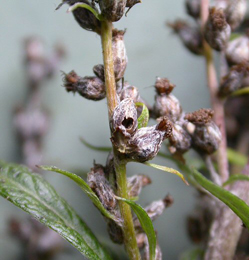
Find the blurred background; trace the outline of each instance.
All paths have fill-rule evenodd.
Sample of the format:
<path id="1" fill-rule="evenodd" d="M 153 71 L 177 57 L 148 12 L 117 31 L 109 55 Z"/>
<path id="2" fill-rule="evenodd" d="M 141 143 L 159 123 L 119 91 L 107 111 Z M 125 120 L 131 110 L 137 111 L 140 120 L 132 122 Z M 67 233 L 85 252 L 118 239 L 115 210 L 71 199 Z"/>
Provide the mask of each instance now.
<path id="1" fill-rule="evenodd" d="M 83 137 L 91 144 L 102 146 L 110 146 L 106 100 L 95 102 L 89 101 L 71 93 L 67 93 L 62 86 L 62 79 L 60 70 L 67 72 L 74 70 L 81 76 L 91 76 L 93 66 L 102 62 L 100 38 L 95 34 L 81 29 L 74 20 L 72 14 L 67 14 L 65 5 L 58 11 L 54 10 L 61 0 L 29 0 L 17 1 L 5 1 L 0 11 L 0 153 L 0 159 L 10 162 L 21 162 L 17 139 L 13 123 L 13 110 L 19 104 L 24 103 L 27 90 L 27 79 L 24 66 L 24 39 L 31 36 L 35 36 L 41 39 L 45 46 L 45 51 L 49 54 L 56 42 L 65 46 L 66 56 L 60 64 L 52 79 L 45 82 L 42 91 L 42 103 L 50 112 L 49 130 L 44 140 L 42 164 L 55 165 L 66 170 L 87 172 L 92 166 L 95 159 L 97 163 L 105 164 L 107 154 L 93 151 L 87 148 L 79 141 L 79 137 Z M 177 86 L 174 92 L 181 102 L 183 109 L 188 112 L 204 107 L 209 107 L 209 96 L 206 85 L 204 59 L 191 55 L 165 25 L 166 21 L 170 21 L 180 18 L 186 18 L 183 0 L 174 1 L 144 0 L 142 4 L 138 4 L 120 21 L 115 24 L 117 28 L 122 29 L 127 28 L 125 39 L 129 62 L 125 77 L 128 82 L 138 87 L 141 95 L 148 103 L 153 104 L 154 98 L 154 90 L 153 85 L 157 76 L 167 77 Z M 152 178 L 153 184 L 145 188 L 142 193 L 139 202 L 143 206 L 154 200 L 162 198 L 168 193 L 172 195 L 175 201 L 172 207 L 168 209 L 154 224 L 164 255 L 163 259 L 177 260 L 180 254 L 192 247 L 186 231 L 186 217 L 193 210 L 195 202 L 195 193 L 193 189 L 184 185 L 178 177 L 163 172 L 157 171 L 142 165 L 130 164 L 128 168 L 128 175 L 139 173 L 147 174 Z M 76 210 L 98 237 L 107 245 L 112 244 L 107 235 L 105 222 L 98 212 L 85 195 L 73 182 L 55 173 L 48 173 L 44 176 L 56 189 Z M 21 244 L 8 234 L 8 223 L 12 216 L 18 219 L 26 219 L 26 214 L 0 197 L 0 260 L 18 260 L 23 250 Z M 84 258 L 76 250 L 68 246 L 68 250 L 57 255 L 55 259 L 65 260 L 70 259 L 78 260 Z M 159 164 L 175 167 L 171 163 L 159 158 L 153 161 Z"/>

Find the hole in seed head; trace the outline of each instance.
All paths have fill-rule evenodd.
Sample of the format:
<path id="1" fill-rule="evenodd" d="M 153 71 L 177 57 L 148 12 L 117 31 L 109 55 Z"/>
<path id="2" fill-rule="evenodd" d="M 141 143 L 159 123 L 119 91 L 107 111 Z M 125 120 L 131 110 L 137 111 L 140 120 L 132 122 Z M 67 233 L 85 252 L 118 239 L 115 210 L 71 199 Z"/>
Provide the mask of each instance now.
<path id="1" fill-rule="evenodd" d="M 133 119 L 131 118 L 126 118 L 122 121 L 122 125 L 127 129 L 131 128 L 133 125 Z"/>

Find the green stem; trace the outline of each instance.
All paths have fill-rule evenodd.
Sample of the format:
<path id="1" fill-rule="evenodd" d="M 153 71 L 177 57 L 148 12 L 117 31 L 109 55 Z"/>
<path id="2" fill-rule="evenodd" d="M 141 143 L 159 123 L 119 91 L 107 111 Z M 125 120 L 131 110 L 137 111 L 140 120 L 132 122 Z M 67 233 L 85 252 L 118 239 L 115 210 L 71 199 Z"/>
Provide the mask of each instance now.
<path id="1" fill-rule="evenodd" d="M 118 103 L 117 99 L 116 88 L 114 73 L 114 68 L 112 48 L 112 23 L 107 21 L 102 21 L 101 31 L 101 35 L 103 54 L 105 74 L 105 78 L 106 94 L 107 98 L 109 119 L 111 119 L 114 110 Z M 121 216 L 123 220 L 123 230 L 125 247 L 130 259 L 133 260 L 139 260 L 141 259 L 139 251 L 136 240 L 136 237 L 131 210 L 130 206 L 123 201 L 119 201 L 120 210 Z M 118 159 L 117 152 L 116 154 L 114 148 L 114 163 L 116 176 L 117 188 L 117 195 L 123 198 L 128 199 L 127 188 L 126 167 L 126 163 Z"/>
<path id="2" fill-rule="evenodd" d="M 141 259 L 137 244 L 135 232 L 133 224 L 133 220 L 130 206 L 123 201 L 120 200 L 119 203 L 120 210 L 121 216 L 122 216 L 124 221 L 123 225 L 123 229 L 125 244 L 126 250 L 131 260 L 139 260 Z M 127 193 L 127 188 L 126 167 L 126 163 L 123 162 L 118 160 L 116 155 L 115 157 L 115 168 L 116 172 L 117 190 L 117 195 L 122 198 L 129 199 Z"/>

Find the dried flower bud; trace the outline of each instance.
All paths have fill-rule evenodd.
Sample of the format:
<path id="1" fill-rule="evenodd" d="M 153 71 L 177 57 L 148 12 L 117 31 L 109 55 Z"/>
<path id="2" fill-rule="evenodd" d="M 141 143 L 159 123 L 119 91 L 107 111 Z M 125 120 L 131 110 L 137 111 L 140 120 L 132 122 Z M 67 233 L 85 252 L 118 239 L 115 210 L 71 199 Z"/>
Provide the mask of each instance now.
<path id="1" fill-rule="evenodd" d="M 101 34 L 101 22 L 96 18 L 92 12 L 84 8 L 78 8 L 74 10 L 73 13 L 75 19 L 82 28 L 89 31 L 93 31 L 99 34 Z M 65 3 L 71 6 L 77 3 L 84 3 L 90 6 L 97 11 L 93 3 L 93 1 L 89 2 L 88 0 L 63 0 L 63 2 L 55 9 L 57 10 Z"/>
<path id="2" fill-rule="evenodd" d="M 168 79 L 164 78 L 157 78 L 155 86 L 158 95 L 155 96 L 155 102 L 154 106 L 153 113 L 156 118 L 158 117 L 165 116 L 169 117 L 173 122 L 177 121 L 180 117 L 182 113 L 182 109 L 179 101 L 175 96 L 171 94 L 171 92 L 175 86 L 168 81 Z"/>
<path id="3" fill-rule="evenodd" d="M 144 162 L 153 159 L 157 154 L 159 150 L 164 139 L 168 138 L 172 133 L 172 124 L 170 120 L 164 117 L 157 125 L 150 127 L 145 127 L 138 129 L 129 141 L 129 146 L 128 144 L 124 152 L 127 158 L 139 162 Z"/>
<path id="4" fill-rule="evenodd" d="M 138 3 L 141 3 L 141 0 L 127 0 L 126 5 L 127 8 L 129 8 L 127 12 L 126 13 L 135 5 Z"/>
<path id="5" fill-rule="evenodd" d="M 223 50 L 226 46 L 231 34 L 231 30 L 230 26 L 226 21 L 225 15 L 223 9 L 217 9 L 214 7 L 212 7 L 209 12 L 209 16 L 207 22 L 205 26 L 204 35 L 206 40 L 211 47 L 216 50 L 219 51 Z"/>
<path id="6" fill-rule="evenodd" d="M 124 74 L 127 66 L 128 60 L 127 53 L 126 55 L 126 50 L 124 42 L 124 37 L 125 31 L 114 29 L 113 28 L 112 45 L 113 54 L 114 68 L 114 72 L 116 81 L 117 81 L 124 77 Z"/>
<path id="7" fill-rule="evenodd" d="M 174 201 L 171 195 L 168 194 L 164 199 L 152 202 L 151 204 L 146 207 L 145 206 L 145 210 L 152 221 L 156 220 L 164 211 L 164 210 L 172 205 Z M 141 227 L 140 223 L 137 217 L 134 217 L 133 219 L 134 223 L 134 227 L 139 230 Z"/>
<path id="8" fill-rule="evenodd" d="M 191 148 L 192 140 L 190 135 L 186 130 L 184 124 L 184 122 L 180 121 L 178 121 L 173 125 L 172 130 L 172 136 L 169 137 L 169 141 L 170 147 L 169 145 L 169 150 L 172 154 L 177 153 L 178 153 L 182 154 L 186 152 Z"/>
<path id="9" fill-rule="evenodd" d="M 72 70 L 69 74 L 64 73 L 63 83 L 64 81 L 64 86 L 68 92 L 76 92 L 87 99 L 96 101 L 105 98 L 106 94 L 105 90 L 105 86 L 103 81 L 97 77 L 88 77 L 88 76 L 83 78 L 79 76 L 73 71 Z"/>
<path id="10" fill-rule="evenodd" d="M 231 65 L 233 65 L 245 62 L 249 62 L 249 33 L 248 31 L 248 35 L 239 37 L 229 42 L 228 44 L 225 52 L 227 61 Z"/>
<path id="11" fill-rule="evenodd" d="M 107 227 L 108 233 L 112 241 L 117 244 L 123 244 L 124 242 L 124 237 L 122 228 L 113 221 L 112 220 L 108 220 L 108 225 Z"/>
<path id="12" fill-rule="evenodd" d="M 106 19 L 109 21 L 114 22 L 120 20 L 124 13 L 126 5 L 127 0 L 100 0 L 99 3 L 99 4 L 101 11 L 101 15 Z"/>
<path id="13" fill-rule="evenodd" d="M 138 197 L 141 192 L 142 188 L 150 184 L 151 183 L 151 179 L 148 176 L 144 175 L 134 175 L 134 176 L 127 178 L 128 194 L 129 197 Z"/>
<path id="14" fill-rule="evenodd" d="M 228 74 L 223 78 L 219 89 L 219 93 L 218 93 L 220 97 L 225 97 L 229 95 L 235 91 L 241 88 L 248 86 L 249 82 L 249 64 L 247 63 L 241 63 L 241 64 L 233 66 L 230 70 Z"/>
<path id="15" fill-rule="evenodd" d="M 139 92 L 137 87 L 130 85 L 126 83 L 125 84 L 122 90 L 121 91 L 120 96 L 120 100 L 123 100 L 127 98 L 131 98 L 134 102 L 135 103 L 139 101 L 140 97 Z"/>
<path id="16" fill-rule="evenodd" d="M 114 213 L 117 203 L 114 192 L 111 187 L 105 176 L 104 167 L 100 165 L 96 164 L 94 166 L 88 174 L 87 177 L 87 182 L 91 188 L 98 197 L 101 202 L 106 209 Z"/>
<path id="17" fill-rule="evenodd" d="M 247 0 L 238 0 L 234 1 L 230 1 L 225 11 L 226 13 L 226 18 L 228 23 L 233 31 L 240 25 L 244 18 L 246 13 L 247 7 Z"/>
<path id="18" fill-rule="evenodd" d="M 192 27 L 184 21 L 180 20 L 178 20 L 174 23 L 169 23 L 168 26 L 172 28 L 174 31 L 174 32 L 178 34 L 183 43 L 187 48 L 188 50 L 194 54 L 198 55 L 202 55 L 203 53 L 203 49 L 202 36 L 199 28 Z"/>
<path id="19" fill-rule="evenodd" d="M 93 68 L 93 71 L 96 76 L 104 82 L 105 82 L 104 66 L 105 65 L 99 64 L 97 66 L 96 64 Z"/>
<path id="20" fill-rule="evenodd" d="M 202 153 L 207 154 L 211 154 L 215 152 L 218 148 L 222 137 L 219 129 L 217 125 L 212 121 L 213 111 L 209 109 L 200 109 L 200 110 L 190 113 L 185 116 L 185 119 L 189 121 L 195 125 L 196 126 L 193 135 L 192 133 L 193 146 L 196 150 Z"/>
<path id="21" fill-rule="evenodd" d="M 185 3 L 187 11 L 188 14 L 194 18 L 197 19 L 200 17 L 200 11 L 201 1 L 199 0 L 186 0 Z"/>

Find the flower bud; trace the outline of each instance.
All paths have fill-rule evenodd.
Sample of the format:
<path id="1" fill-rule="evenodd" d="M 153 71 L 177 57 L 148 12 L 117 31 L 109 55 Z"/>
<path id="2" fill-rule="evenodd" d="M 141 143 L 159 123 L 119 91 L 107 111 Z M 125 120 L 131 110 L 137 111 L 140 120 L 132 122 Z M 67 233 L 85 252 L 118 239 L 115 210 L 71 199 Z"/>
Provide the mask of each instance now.
<path id="1" fill-rule="evenodd" d="M 226 46 L 231 34 L 231 29 L 229 25 L 226 21 L 225 15 L 223 9 L 217 9 L 214 7 L 212 7 L 209 12 L 209 16 L 207 22 L 205 26 L 204 35 L 206 40 L 211 47 L 216 50 L 219 51 L 223 50 Z"/>
<path id="2" fill-rule="evenodd" d="M 249 62 L 249 33 L 248 31 L 248 35 L 239 37 L 229 42 L 225 51 L 226 58 L 229 64 L 232 65 L 238 64 L 244 62 Z"/>
<path id="3" fill-rule="evenodd" d="M 200 110 L 190 113 L 185 116 L 186 117 L 184 118 L 195 125 L 195 129 L 192 135 L 193 145 L 194 148 L 198 151 L 205 154 L 211 154 L 215 152 L 218 148 L 222 137 L 220 131 L 218 127 L 212 120 L 213 114 L 214 112 L 210 109 L 200 109 Z"/>
<path id="4" fill-rule="evenodd" d="M 127 178 L 128 196 L 131 197 L 138 197 L 141 192 L 142 188 L 150 184 L 151 183 L 151 179 L 148 176 L 144 175 L 134 175 L 134 176 Z"/>
<path id="5" fill-rule="evenodd" d="M 164 210 L 172 205 L 174 201 L 171 195 L 168 194 L 165 198 L 157 201 L 155 201 L 150 204 L 146 207 L 145 206 L 145 210 L 152 221 L 156 220 L 164 211 Z M 133 220 L 135 229 L 141 229 L 141 225 L 137 217 L 134 217 Z"/>
<path id="6" fill-rule="evenodd" d="M 177 121 L 180 117 L 182 113 L 182 109 L 179 101 L 175 96 L 170 93 L 174 89 L 175 85 L 170 83 L 168 79 L 164 78 L 157 78 L 155 85 L 156 90 L 157 94 L 155 97 L 155 102 L 154 106 L 153 113 L 156 118 L 158 117 L 165 116 L 169 117 L 173 122 Z"/>
<path id="7" fill-rule="evenodd" d="M 187 11 L 188 14 L 194 18 L 197 19 L 200 17 L 200 10 L 201 4 L 201 0 L 186 0 L 185 3 Z"/>
<path id="8" fill-rule="evenodd" d="M 123 244 L 124 242 L 124 237 L 122 228 L 113 221 L 112 220 L 108 220 L 107 230 L 110 237 L 113 242 L 117 244 Z"/>
<path id="9" fill-rule="evenodd" d="M 128 61 L 126 50 L 124 42 L 124 37 L 125 31 L 114 29 L 113 28 L 112 45 L 113 56 L 114 66 L 114 72 L 116 81 L 117 81 L 124 77 L 124 75 Z"/>
<path id="10" fill-rule="evenodd" d="M 225 97 L 229 95 L 235 91 L 241 88 L 248 86 L 249 82 L 249 64 L 247 63 L 242 63 L 238 65 L 234 65 L 230 70 L 228 74 L 222 79 L 221 84 L 219 88 L 219 92 L 218 93 L 220 97 Z"/>
<path id="11" fill-rule="evenodd" d="M 63 83 L 64 81 L 64 87 L 66 88 L 67 92 L 76 92 L 87 99 L 96 101 L 105 98 L 106 95 L 104 82 L 100 79 L 97 77 L 88 77 L 88 76 L 83 78 L 79 76 L 73 71 L 72 70 L 69 74 L 64 73 Z"/>
<path id="12" fill-rule="evenodd" d="M 174 23 L 170 23 L 167 25 L 173 29 L 175 33 L 177 33 L 185 46 L 191 53 L 198 55 L 202 55 L 203 53 L 203 49 L 202 36 L 199 28 L 192 27 L 184 21 L 182 20 L 178 20 Z"/>
<path id="13" fill-rule="evenodd" d="M 190 135 L 186 130 L 184 124 L 185 123 L 181 121 L 177 121 L 172 127 L 172 134 L 169 138 L 169 142 L 170 146 L 169 147 L 169 151 L 173 154 L 178 153 L 182 154 L 186 152 L 191 148 L 192 140 Z"/>
<path id="14" fill-rule="evenodd" d="M 114 22 L 120 20 L 124 13 L 126 5 L 127 0 L 100 0 L 99 3 L 101 14 L 104 18 L 111 22 Z"/>
<path id="15" fill-rule="evenodd" d="M 96 18 L 92 12 L 84 8 L 78 8 L 74 10 L 73 13 L 75 19 L 82 28 L 86 30 L 95 32 L 99 34 L 101 34 L 101 25 L 100 21 Z M 55 9 L 57 10 L 64 4 L 66 3 L 71 6 L 77 3 L 83 3 L 88 5 L 96 11 L 97 11 L 93 3 L 93 1 L 89 2 L 88 0 L 63 0 L 63 2 Z"/>
<path id="16" fill-rule="evenodd" d="M 129 144 L 124 151 L 127 158 L 134 161 L 140 162 L 144 162 L 153 159 L 157 154 L 160 149 L 162 143 L 164 139 L 168 138 L 172 133 L 172 124 L 170 120 L 165 117 L 156 125 L 151 127 L 145 127 L 138 129 L 129 141 Z"/>
<path id="17" fill-rule="evenodd" d="M 127 98 L 131 98 L 134 102 L 134 103 L 139 102 L 140 97 L 139 92 L 137 87 L 130 85 L 127 83 L 126 82 L 122 90 L 121 91 L 120 96 L 120 100 L 123 100 Z"/>
<path id="18" fill-rule="evenodd" d="M 238 27 L 239 27 L 245 16 L 247 9 L 247 0 L 237 0 L 235 1 L 229 1 L 229 3 L 225 11 L 226 13 L 226 18 L 228 23 L 233 31 Z"/>
<path id="19" fill-rule="evenodd" d="M 104 66 L 105 65 L 99 64 L 97 66 L 96 64 L 93 68 L 93 71 L 96 76 L 104 82 L 105 82 Z"/>
<path id="20" fill-rule="evenodd" d="M 117 204 L 117 202 L 115 198 L 115 194 L 105 176 L 104 167 L 100 165 L 96 164 L 94 166 L 88 174 L 87 177 L 87 183 L 88 183 L 90 187 L 97 196 L 101 202 L 104 207 L 111 212 L 114 212 Z"/>

